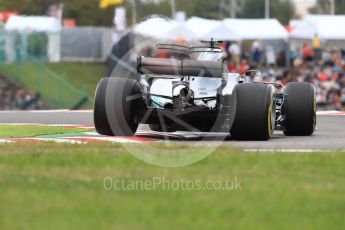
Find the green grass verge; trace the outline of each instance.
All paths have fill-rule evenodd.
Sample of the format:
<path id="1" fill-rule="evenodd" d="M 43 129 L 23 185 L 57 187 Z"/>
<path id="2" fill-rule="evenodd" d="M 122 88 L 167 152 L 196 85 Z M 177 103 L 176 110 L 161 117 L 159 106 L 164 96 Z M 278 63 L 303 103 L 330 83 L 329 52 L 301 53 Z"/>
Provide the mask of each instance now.
<path id="1" fill-rule="evenodd" d="M 0 138 L 18 138 L 31 137 L 35 137 L 40 135 L 59 134 L 71 133 L 86 132 L 86 131 L 87 130 L 78 128 L 62 127 L 39 126 L 30 126 L 10 125 L 0 125 Z"/>
<path id="2" fill-rule="evenodd" d="M 190 166 L 181 168 L 162 168 L 148 165 L 133 157 L 119 144 L 71 145 L 45 143 L 36 145 L 22 144 L 7 144 L 0 147 L 0 229 L 246 229 L 345 229 L 345 154 L 339 153 L 286 154 L 278 153 L 248 153 L 225 146 L 221 147 L 212 155 L 200 162 Z M 242 181 L 241 190 L 232 191 L 218 190 L 165 190 L 160 186 L 152 190 L 104 190 L 103 181 L 107 176 L 117 180 L 151 181 L 155 177 L 163 178 L 167 181 L 184 180 L 205 182 L 209 180 L 231 180 L 236 177 Z M 191 153 L 199 147 L 190 147 Z"/>
<path id="3" fill-rule="evenodd" d="M 79 102 L 82 97 L 79 91 L 84 92 L 88 97 L 93 98 L 95 89 L 100 78 L 106 76 L 106 65 L 99 63 L 87 63 L 71 62 L 51 63 L 47 63 L 44 65 L 55 73 L 53 77 L 51 73 L 32 62 L 24 62 L 19 64 L 0 64 L 0 72 L 13 79 L 20 82 L 26 88 L 38 93 L 39 92 L 50 108 L 55 109 L 72 107 Z M 93 101 L 91 99 L 85 108 L 92 108 Z M 63 84 L 64 81 L 76 88 L 74 89 Z"/>
<path id="4" fill-rule="evenodd" d="M 95 92 L 96 87 L 99 81 L 102 77 L 106 77 L 107 71 L 106 65 L 102 63 L 91 63 L 69 62 L 64 62 L 60 63 L 47 63 L 46 65 L 55 72 L 61 75 L 64 75 L 66 80 L 77 88 L 84 87 L 87 93 L 91 97 L 93 97 Z"/>

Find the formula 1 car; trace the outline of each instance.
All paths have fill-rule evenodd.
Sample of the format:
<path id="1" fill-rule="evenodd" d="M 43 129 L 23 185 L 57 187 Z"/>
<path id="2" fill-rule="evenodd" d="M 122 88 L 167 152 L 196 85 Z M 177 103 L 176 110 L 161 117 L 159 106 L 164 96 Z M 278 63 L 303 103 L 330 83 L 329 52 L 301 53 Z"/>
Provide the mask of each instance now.
<path id="1" fill-rule="evenodd" d="M 233 140 L 267 140 L 272 137 L 274 130 L 282 130 L 286 136 L 309 136 L 314 133 L 316 124 L 316 106 L 314 88 L 311 84 L 298 82 L 289 83 L 285 86 L 274 83 L 260 83 L 252 82 L 253 77 L 261 75 L 260 71 L 256 70 L 249 71 L 243 76 L 237 73 L 229 73 L 223 59 L 223 51 L 217 47 L 218 42 L 212 40 L 206 45 L 192 47 L 164 44 L 158 45 L 157 49 L 165 49 L 176 54 L 175 58 L 164 59 L 160 58 L 138 57 L 137 64 L 137 79 L 110 77 L 101 79 L 96 90 L 94 110 L 94 121 L 96 129 L 99 134 L 111 136 L 130 136 L 134 135 L 140 123 L 147 124 L 155 131 L 166 132 L 182 131 L 205 132 L 229 132 Z"/>

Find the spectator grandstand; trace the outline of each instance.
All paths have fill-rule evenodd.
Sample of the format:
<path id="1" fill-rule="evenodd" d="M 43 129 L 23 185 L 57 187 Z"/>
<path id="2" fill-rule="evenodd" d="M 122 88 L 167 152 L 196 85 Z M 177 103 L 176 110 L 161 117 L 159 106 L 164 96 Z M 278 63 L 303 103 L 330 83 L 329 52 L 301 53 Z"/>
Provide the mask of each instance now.
<path id="1" fill-rule="evenodd" d="M 4 76 L 0 74 L 0 110 L 31 110 L 42 109 L 43 107 L 42 101 L 40 99 L 40 95 L 36 94 L 29 90 L 27 90 L 22 87 L 17 83 L 10 80 Z"/>

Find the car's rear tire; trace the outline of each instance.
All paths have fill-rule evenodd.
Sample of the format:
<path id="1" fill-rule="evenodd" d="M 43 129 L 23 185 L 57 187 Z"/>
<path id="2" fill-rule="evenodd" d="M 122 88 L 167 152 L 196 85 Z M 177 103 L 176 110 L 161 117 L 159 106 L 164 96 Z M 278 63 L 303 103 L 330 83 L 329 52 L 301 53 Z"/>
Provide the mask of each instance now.
<path id="1" fill-rule="evenodd" d="M 275 125 L 275 91 L 272 86 L 258 83 L 243 83 L 236 86 L 233 93 L 233 97 L 235 97 L 235 112 L 234 121 L 230 133 L 233 140 L 267 140 L 272 137 Z"/>
<path id="2" fill-rule="evenodd" d="M 310 136 L 314 133 L 316 125 L 316 107 L 315 90 L 313 86 L 309 83 L 297 82 L 293 82 L 287 84 L 285 88 L 285 94 L 287 95 L 287 99 L 284 105 L 285 115 L 286 117 L 284 134 L 288 136 Z"/>
<path id="3" fill-rule="evenodd" d="M 135 121 L 135 105 L 138 101 L 128 98 L 134 96 L 140 92 L 135 81 L 130 79 L 109 77 L 111 78 L 102 78 L 97 86 L 94 107 L 94 122 L 96 130 L 100 135 L 115 136 L 133 136 L 137 129 L 138 125 Z"/>

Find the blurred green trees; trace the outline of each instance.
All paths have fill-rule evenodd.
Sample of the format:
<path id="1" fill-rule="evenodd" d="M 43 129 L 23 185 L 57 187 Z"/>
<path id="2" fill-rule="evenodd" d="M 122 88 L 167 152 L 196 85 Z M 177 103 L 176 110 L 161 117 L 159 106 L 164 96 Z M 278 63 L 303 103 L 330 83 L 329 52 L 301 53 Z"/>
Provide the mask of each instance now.
<path id="1" fill-rule="evenodd" d="M 330 0 L 317 0 L 317 3 L 315 7 L 311 9 L 310 10 L 311 13 L 316 14 L 330 14 L 331 10 L 331 5 Z M 345 1 L 343 0 L 334 0 L 335 2 L 335 13 L 338 14 L 345 14 Z"/>
<path id="2" fill-rule="evenodd" d="M 176 0 L 177 10 L 185 11 L 187 14 L 187 16 L 196 16 L 213 19 L 223 19 L 231 16 L 226 13 L 226 10 L 220 8 L 221 4 L 220 5 L 221 0 L 187 0 L 189 1 L 181 0 Z M 288 23 L 295 15 L 295 9 L 291 1 L 287 0 L 271 0 L 271 5 L 270 9 L 272 18 L 276 18 L 282 23 Z M 244 2 L 243 6 L 237 10 L 237 17 L 242 18 L 264 18 L 265 14 L 265 0 L 243 0 Z"/>
<path id="3" fill-rule="evenodd" d="M 0 0 L 0 10 L 15 10 L 24 15 L 42 15 L 46 13 L 50 4 L 64 2 L 64 17 L 76 19 L 78 25 L 92 25 L 107 26 L 111 25 L 114 13 L 114 7 L 110 7 L 106 9 L 98 8 L 99 0 L 14 0 Z M 185 11 L 188 17 L 192 16 L 196 16 L 213 19 L 221 19 L 229 17 L 221 7 L 220 0 L 176 0 L 176 11 Z M 131 24 L 132 20 L 132 2 L 136 1 L 137 5 L 137 19 L 138 21 L 152 14 L 157 14 L 169 17 L 171 16 L 170 0 L 145 0 L 126 0 L 123 5 L 127 10 L 128 23 Z M 295 14 L 294 8 L 290 0 L 271 0 L 271 17 L 276 17 L 283 23 L 287 23 Z M 243 18 L 263 18 L 264 14 L 265 0 L 245 0 L 243 7 L 239 11 L 237 16 Z M 337 1 L 340 2 L 345 5 L 344 1 Z"/>
<path id="4" fill-rule="evenodd" d="M 280 22 L 284 24 L 288 24 L 289 20 L 295 17 L 295 10 L 294 6 L 291 1 L 287 0 L 271 0 L 270 13 L 270 17 L 273 18 L 277 18 Z M 246 0 L 246 2 L 242 11 L 237 15 L 241 18 L 264 18 L 265 16 L 265 0 Z"/>

